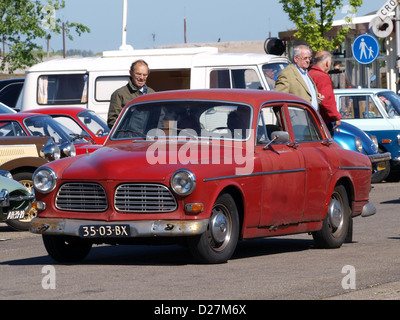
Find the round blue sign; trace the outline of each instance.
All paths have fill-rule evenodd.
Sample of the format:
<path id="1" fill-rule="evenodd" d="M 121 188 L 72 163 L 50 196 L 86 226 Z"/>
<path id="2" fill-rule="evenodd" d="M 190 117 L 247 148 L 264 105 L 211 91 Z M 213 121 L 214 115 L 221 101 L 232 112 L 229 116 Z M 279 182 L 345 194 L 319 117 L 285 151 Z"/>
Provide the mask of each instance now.
<path id="1" fill-rule="evenodd" d="M 352 46 L 352 51 L 354 59 L 358 62 L 362 64 L 369 64 L 373 62 L 379 55 L 380 51 L 380 46 L 378 40 L 373 36 L 369 34 L 362 34 L 355 39 Z"/>

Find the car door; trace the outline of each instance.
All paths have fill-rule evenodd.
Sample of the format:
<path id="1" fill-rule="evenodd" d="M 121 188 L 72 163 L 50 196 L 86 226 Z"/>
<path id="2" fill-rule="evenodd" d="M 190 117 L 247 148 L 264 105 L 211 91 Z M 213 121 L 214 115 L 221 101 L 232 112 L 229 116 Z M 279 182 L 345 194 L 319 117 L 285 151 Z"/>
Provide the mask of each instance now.
<path id="1" fill-rule="evenodd" d="M 311 221 L 321 219 L 324 215 L 324 209 L 333 173 L 332 168 L 338 167 L 338 161 L 336 152 L 328 147 L 332 142 L 324 131 L 319 117 L 308 109 L 300 105 L 290 104 L 288 108 L 289 117 L 295 141 L 295 149 L 301 153 L 306 171 L 305 172 L 304 209 L 303 217 L 303 221 Z"/>
<path id="2" fill-rule="evenodd" d="M 257 131 L 257 139 L 255 151 L 260 160 L 262 168 L 262 184 L 261 211 L 259 227 L 268 227 L 284 225 L 298 222 L 302 220 L 304 201 L 305 171 L 304 162 L 304 158 L 300 150 L 294 147 L 292 143 L 287 143 L 271 142 L 271 133 L 274 131 L 287 131 L 287 127 L 284 120 L 283 104 L 268 105 L 262 108 L 259 117 Z"/>

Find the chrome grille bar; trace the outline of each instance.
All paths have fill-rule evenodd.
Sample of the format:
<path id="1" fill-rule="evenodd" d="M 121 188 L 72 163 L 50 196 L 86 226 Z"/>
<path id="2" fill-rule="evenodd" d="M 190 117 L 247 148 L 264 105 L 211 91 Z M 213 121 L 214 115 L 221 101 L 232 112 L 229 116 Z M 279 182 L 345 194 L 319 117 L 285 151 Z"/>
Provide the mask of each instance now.
<path id="1" fill-rule="evenodd" d="M 105 191 L 101 185 L 93 183 L 66 183 L 60 187 L 56 199 L 56 207 L 61 210 L 70 211 L 98 212 L 106 211 L 108 205 Z"/>
<path id="2" fill-rule="evenodd" d="M 176 210 L 177 206 L 176 200 L 168 188 L 164 185 L 152 184 L 121 184 L 116 191 L 114 201 L 115 208 L 119 211 L 124 212 L 134 212 L 149 213 L 170 212 Z"/>

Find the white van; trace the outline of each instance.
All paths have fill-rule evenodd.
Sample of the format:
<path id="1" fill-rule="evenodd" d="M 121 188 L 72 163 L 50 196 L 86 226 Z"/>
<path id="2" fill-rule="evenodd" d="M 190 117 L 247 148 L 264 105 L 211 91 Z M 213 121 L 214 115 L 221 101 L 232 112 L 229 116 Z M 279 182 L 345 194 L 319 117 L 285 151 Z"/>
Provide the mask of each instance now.
<path id="1" fill-rule="evenodd" d="M 272 70 L 276 77 L 282 69 L 288 65 L 289 61 L 286 57 L 265 54 L 219 53 L 217 48 L 211 47 L 199 47 L 195 48 L 130 50 L 105 51 L 101 57 L 56 59 L 33 65 L 26 73 L 24 87 L 16 108 L 23 111 L 35 108 L 57 106 L 77 106 L 92 109 L 105 119 L 107 118 L 110 96 L 118 88 L 126 84 L 129 78 L 129 69 L 133 61 L 143 59 L 149 64 L 150 74 L 147 85 L 157 91 L 184 89 L 217 88 L 252 88 L 270 90 L 274 88 L 268 84 L 265 74 L 268 68 Z"/>

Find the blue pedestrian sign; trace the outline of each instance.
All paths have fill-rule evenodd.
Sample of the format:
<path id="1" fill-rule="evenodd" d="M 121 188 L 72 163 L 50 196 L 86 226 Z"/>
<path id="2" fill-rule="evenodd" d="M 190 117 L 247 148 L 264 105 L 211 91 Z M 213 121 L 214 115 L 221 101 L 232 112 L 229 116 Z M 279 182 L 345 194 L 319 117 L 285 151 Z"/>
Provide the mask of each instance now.
<path id="1" fill-rule="evenodd" d="M 358 62 L 362 64 L 369 64 L 373 62 L 379 55 L 380 51 L 380 46 L 378 41 L 375 37 L 371 35 L 366 33 L 359 36 L 354 40 L 352 47 L 352 51 L 354 59 Z"/>

